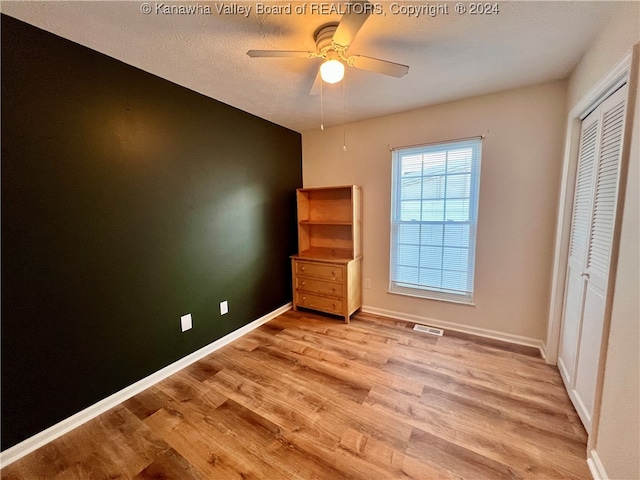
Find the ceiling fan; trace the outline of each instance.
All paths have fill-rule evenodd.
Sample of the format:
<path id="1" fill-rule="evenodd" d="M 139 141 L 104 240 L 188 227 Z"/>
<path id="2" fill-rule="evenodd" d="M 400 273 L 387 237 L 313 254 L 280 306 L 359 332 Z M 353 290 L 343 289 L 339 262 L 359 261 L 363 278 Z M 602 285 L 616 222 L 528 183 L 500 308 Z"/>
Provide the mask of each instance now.
<path id="1" fill-rule="evenodd" d="M 373 7 L 367 0 L 361 0 L 351 3 L 340 21 L 326 24 L 317 29 L 314 35 L 314 39 L 316 43 L 316 51 L 266 50 L 248 50 L 247 55 L 252 58 L 269 57 L 320 58 L 324 59 L 310 92 L 311 95 L 319 94 L 322 80 L 329 83 L 334 83 L 341 80 L 344 73 L 344 65 L 399 78 L 407 74 L 409 67 L 405 65 L 361 55 L 348 55 L 349 47 L 356 35 L 373 11 Z"/>

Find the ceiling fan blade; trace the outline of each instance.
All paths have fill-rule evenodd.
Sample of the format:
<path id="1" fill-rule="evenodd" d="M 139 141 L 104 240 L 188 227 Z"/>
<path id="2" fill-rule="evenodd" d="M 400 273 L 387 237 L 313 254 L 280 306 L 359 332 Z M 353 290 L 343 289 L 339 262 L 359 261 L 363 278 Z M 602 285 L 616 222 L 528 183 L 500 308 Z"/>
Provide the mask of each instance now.
<path id="1" fill-rule="evenodd" d="M 353 67 L 382 74 L 399 78 L 407 74 L 409 70 L 409 66 L 365 56 L 357 55 L 349 57 L 350 63 Z"/>
<path id="2" fill-rule="evenodd" d="M 318 72 L 316 76 L 313 84 L 310 90 L 309 95 L 319 95 L 321 92 L 322 84 L 322 80 L 321 75 L 319 69 Z"/>
<path id="3" fill-rule="evenodd" d="M 315 54 L 313 52 L 305 51 L 297 51 L 275 50 L 250 50 L 246 52 L 248 56 L 253 58 L 268 57 L 283 57 L 306 58 L 313 58 Z"/>
<path id="4" fill-rule="evenodd" d="M 347 13 L 344 14 L 333 36 L 333 42 L 347 49 L 360 29 L 371 14 L 373 6 L 366 0 L 359 0 L 351 2 L 347 5 L 350 9 Z M 361 5 L 361 7 L 353 8 L 355 4 Z"/>

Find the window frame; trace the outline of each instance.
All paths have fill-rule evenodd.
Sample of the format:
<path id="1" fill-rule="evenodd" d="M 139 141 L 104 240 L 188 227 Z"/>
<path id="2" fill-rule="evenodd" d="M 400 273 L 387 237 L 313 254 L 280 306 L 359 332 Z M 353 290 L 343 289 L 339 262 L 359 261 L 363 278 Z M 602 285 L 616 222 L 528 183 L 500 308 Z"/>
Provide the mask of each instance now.
<path id="1" fill-rule="evenodd" d="M 389 293 L 473 305 L 474 293 L 476 248 L 482 148 L 482 137 L 395 148 L 392 150 L 391 207 Z M 469 202 L 468 220 L 447 221 L 444 217 L 442 221 L 422 220 L 424 215 L 421 207 L 420 220 L 401 220 L 401 199 L 399 189 L 403 188 L 401 183 L 402 159 L 411 156 L 446 152 L 445 167 L 443 174 L 424 175 L 424 162 L 419 179 L 424 186 L 424 180 L 429 177 L 440 177 L 446 182 L 447 177 L 454 174 L 447 171 L 449 151 L 462 149 L 468 147 L 472 149 L 470 173 Z M 422 229 L 424 225 L 442 225 L 442 247 L 440 273 L 447 270 L 443 268 L 445 243 L 444 237 L 447 225 L 469 225 L 469 240 L 465 248 L 468 249 L 466 265 L 466 285 L 465 290 L 454 291 L 441 286 L 427 285 L 425 281 L 417 284 L 401 281 L 397 275 L 398 258 L 399 234 L 400 225 L 415 225 Z M 416 245 L 419 251 L 416 265 L 408 267 L 420 269 L 420 250 L 430 246 L 422 243 L 420 239 Z M 421 204 L 425 201 L 424 188 L 422 185 L 419 200 Z M 447 204 L 446 189 L 442 200 Z"/>

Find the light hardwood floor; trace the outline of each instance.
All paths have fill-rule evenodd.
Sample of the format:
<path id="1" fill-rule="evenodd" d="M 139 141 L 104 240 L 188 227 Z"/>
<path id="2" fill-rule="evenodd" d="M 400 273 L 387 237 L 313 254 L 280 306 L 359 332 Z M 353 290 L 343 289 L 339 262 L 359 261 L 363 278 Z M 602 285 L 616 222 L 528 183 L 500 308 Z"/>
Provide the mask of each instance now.
<path id="1" fill-rule="evenodd" d="M 457 336 L 432 337 L 412 331 L 413 324 L 358 313 L 348 326 L 337 319 L 302 311 L 289 311 L 254 331 L 2 470 L 2 479 L 268 479 L 499 479 L 504 478 L 591 479 L 586 463 L 586 435 L 562 385 L 557 370 L 525 350 L 504 348 Z"/>

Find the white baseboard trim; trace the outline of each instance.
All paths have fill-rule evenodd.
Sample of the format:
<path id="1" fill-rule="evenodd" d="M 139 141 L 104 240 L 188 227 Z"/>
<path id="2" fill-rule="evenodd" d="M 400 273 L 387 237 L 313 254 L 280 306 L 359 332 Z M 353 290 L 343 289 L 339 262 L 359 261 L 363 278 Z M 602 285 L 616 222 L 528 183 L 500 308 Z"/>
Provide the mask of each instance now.
<path id="1" fill-rule="evenodd" d="M 540 344 L 540 346 L 538 347 L 540 351 L 542 359 L 549 363 L 549 361 L 547 355 L 547 346 L 545 342 L 541 341 Z"/>
<path id="2" fill-rule="evenodd" d="M 589 469 L 594 480 L 608 480 L 609 478 L 606 473 L 604 467 L 601 462 L 597 453 L 596 450 L 591 450 L 588 457 L 587 462 Z"/>
<path id="3" fill-rule="evenodd" d="M 289 302 L 281 307 L 215 341 L 144 378 L 41 432 L 0 453 L 0 469 L 8 465 L 70 431 L 116 406 L 157 383 L 248 333 L 272 319 L 291 309 L 293 303 Z"/>
<path id="4" fill-rule="evenodd" d="M 426 317 L 387 310 L 369 306 L 363 306 L 361 309 L 363 312 L 412 322 L 455 331 L 506 342 L 536 348 L 540 351 L 542 359 L 546 353 L 543 342 L 538 339 L 491 330 L 457 323 L 434 319 Z"/>

